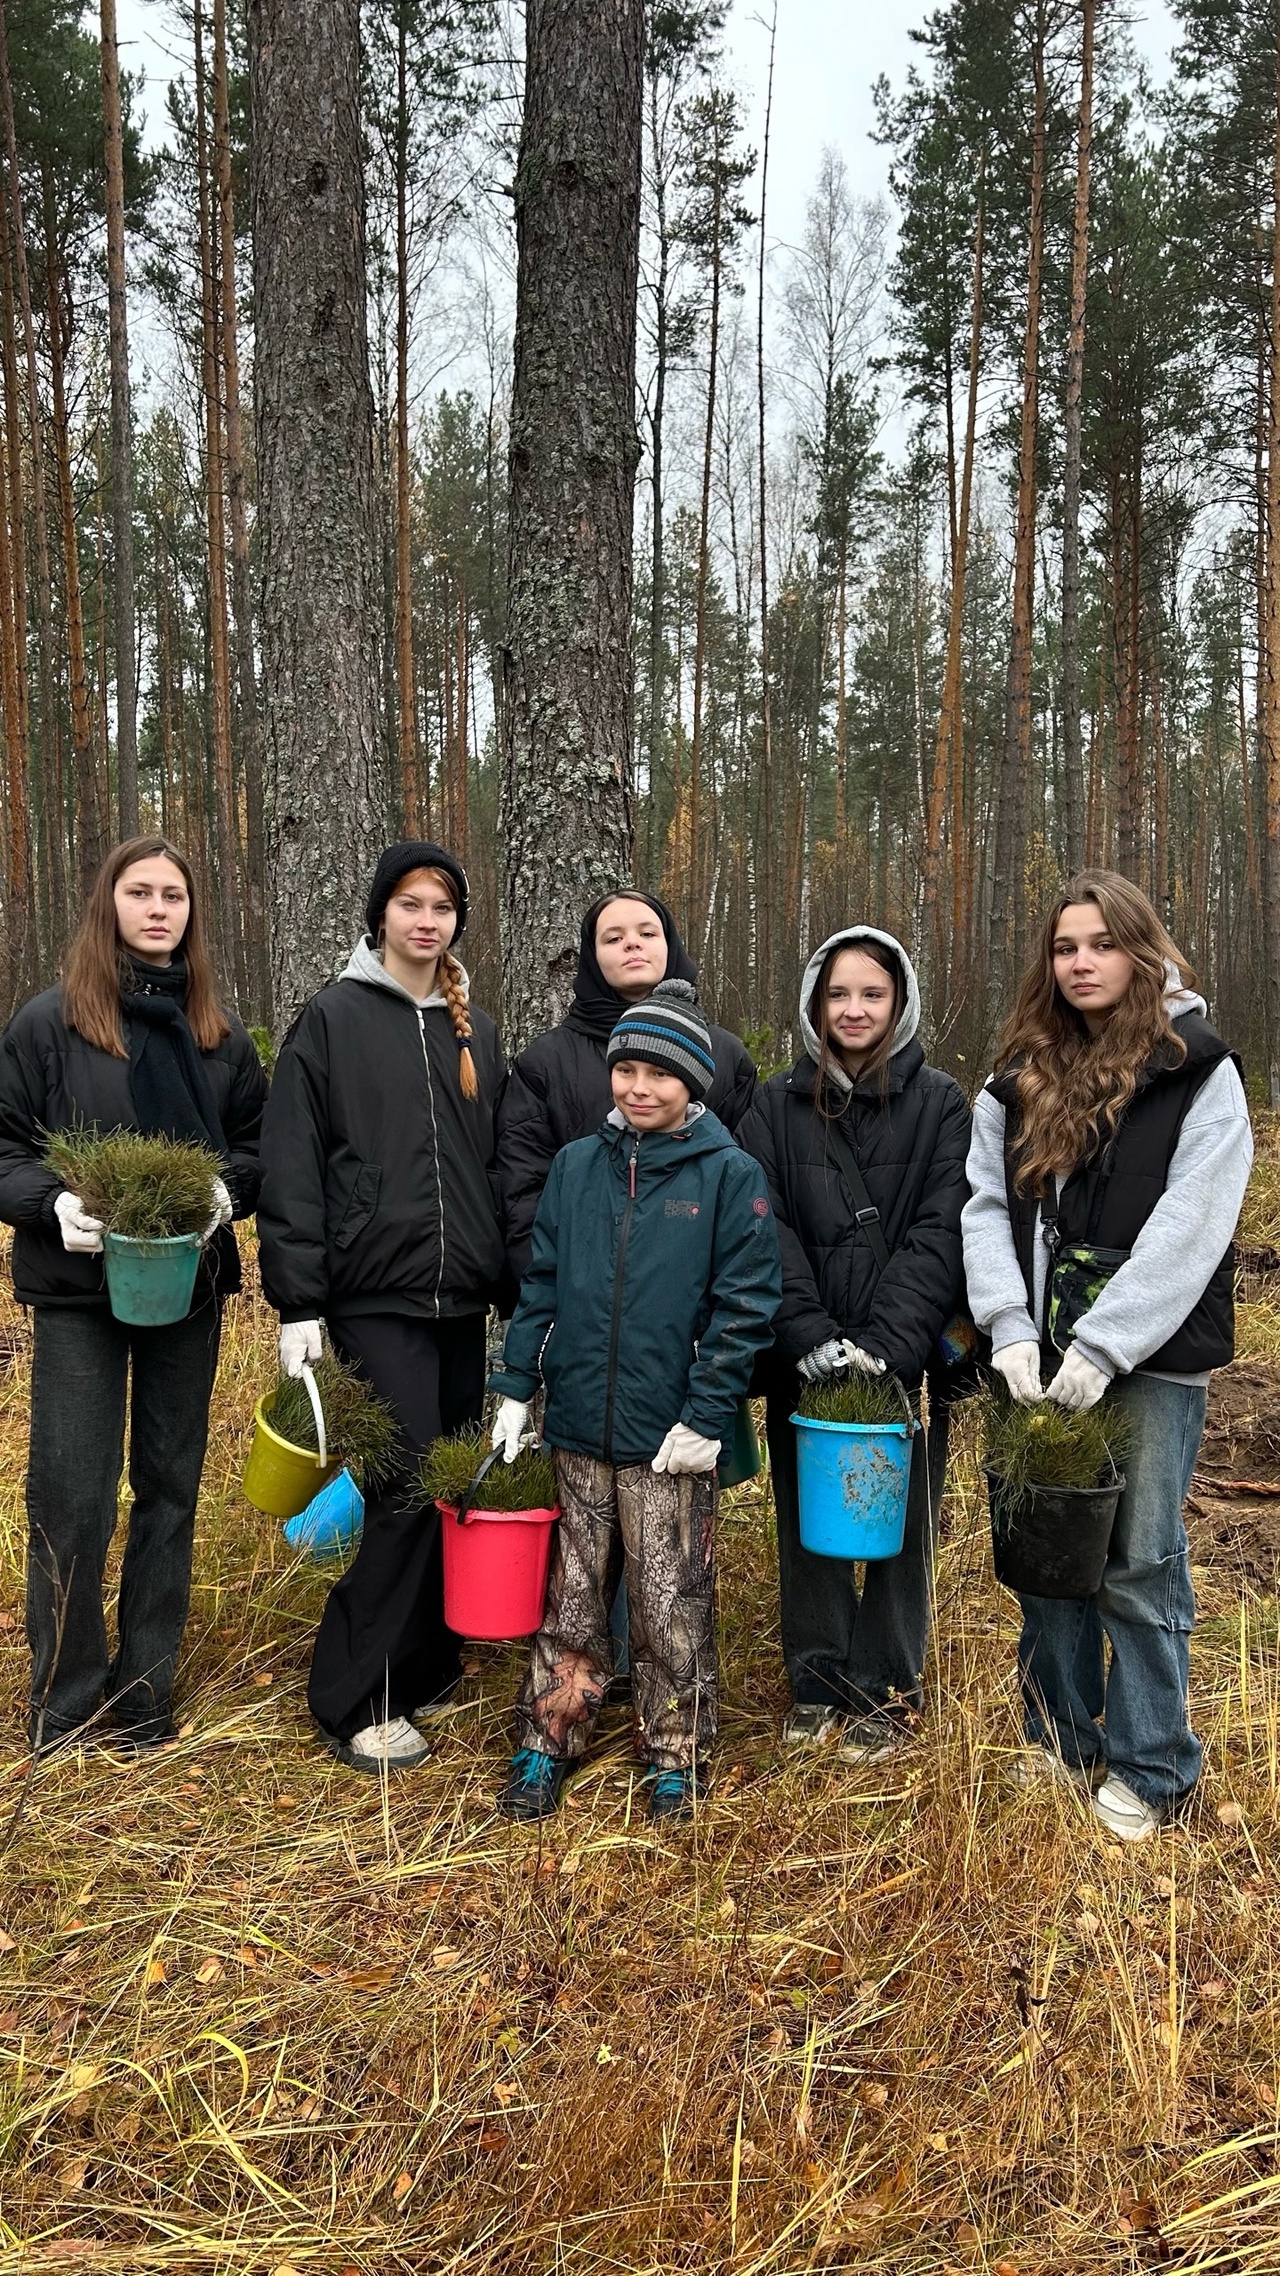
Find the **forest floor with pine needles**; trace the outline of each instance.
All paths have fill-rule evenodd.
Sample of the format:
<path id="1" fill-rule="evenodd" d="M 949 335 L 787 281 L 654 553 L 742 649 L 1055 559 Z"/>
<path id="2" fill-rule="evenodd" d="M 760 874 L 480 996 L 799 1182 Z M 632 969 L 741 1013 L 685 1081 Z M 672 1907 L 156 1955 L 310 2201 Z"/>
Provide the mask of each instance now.
<path id="1" fill-rule="evenodd" d="M 929 1709 L 919 1745 L 885 1771 L 783 1752 L 775 1568 L 763 1481 L 731 1497 L 722 1527 L 723 1730 L 713 1794 L 691 1830 L 648 1827 L 619 1720 L 547 1826 L 515 1829 L 495 1816 L 518 1653 L 477 1647 L 427 1767 L 384 1785 L 338 1768 L 318 1749 L 304 1706 L 309 1642 L 327 1583 L 237 1493 L 254 1397 L 274 1380 L 273 1318 L 245 1297 L 229 1313 L 202 1505 L 177 1744 L 127 1764 L 97 1749 L 31 1765 L 23 1747 L 22 1499 L 30 1354 L 20 1312 L 0 1324 L 0 2276 L 66 2268 L 204 2276 L 647 2275 L 686 2269 L 746 2276 L 852 2268 L 896 2276 L 1077 2276 L 1116 2270 L 1280 2271 L 1280 1822 L 1280 1685 L 1276 1591 L 1280 1498 L 1238 1490 L 1280 1478 L 1280 1158 L 1261 1166 L 1248 1217 L 1241 1361 L 1221 1377 L 1191 1512 L 1201 1613 L 1192 1672 L 1207 1769 L 1186 1821 L 1142 1848 L 1109 1841 L 1073 1793 L 1047 1781 L 1018 1792 L 1013 1603 L 995 1585 L 971 1431 L 962 1426 L 948 1498 Z"/>

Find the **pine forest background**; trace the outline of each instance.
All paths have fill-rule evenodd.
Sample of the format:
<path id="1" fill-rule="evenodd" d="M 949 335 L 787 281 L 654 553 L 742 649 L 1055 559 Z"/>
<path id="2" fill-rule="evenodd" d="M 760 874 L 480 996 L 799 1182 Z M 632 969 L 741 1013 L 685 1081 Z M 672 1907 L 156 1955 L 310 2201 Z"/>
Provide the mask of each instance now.
<path id="1" fill-rule="evenodd" d="M 1147 888 L 1204 977 L 1216 1014 L 1264 1085 L 1280 1051 L 1280 15 L 1274 0 L 1180 0 L 1172 72 L 1151 88 L 1114 0 L 950 0 L 920 20 L 911 72 L 876 91 L 892 204 L 856 198 L 839 155 L 817 151 L 803 241 L 780 247 L 768 231 L 767 140 L 753 147 L 724 57 L 722 0 L 649 0 L 644 70 L 631 792 L 635 877 L 673 902 L 716 1011 L 772 1059 L 787 1051 L 800 962 L 840 920 L 881 921 L 915 946 L 941 1058 L 976 1077 L 1046 895 L 1081 861 L 1115 863 Z M 3 711 L 3 974 L 8 1005 L 53 975 L 87 877 L 133 814 L 188 848 L 211 910 L 220 966 L 246 1018 L 272 1024 L 259 684 L 246 30 L 235 0 L 156 10 L 174 58 L 162 148 L 141 149 L 137 88 L 122 74 L 115 162 L 99 18 L 66 0 L 6 0 L 0 67 L 0 705 Z M 367 205 L 381 748 L 376 772 L 386 831 L 439 835 L 467 861 L 477 897 L 467 956 L 481 1000 L 501 1008 L 499 787 L 507 567 L 508 420 L 515 268 L 511 187 L 521 120 L 522 20 L 497 0 L 365 0 L 360 98 Z M 132 349 L 134 388 L 124 450 L 110 368 Z"/>

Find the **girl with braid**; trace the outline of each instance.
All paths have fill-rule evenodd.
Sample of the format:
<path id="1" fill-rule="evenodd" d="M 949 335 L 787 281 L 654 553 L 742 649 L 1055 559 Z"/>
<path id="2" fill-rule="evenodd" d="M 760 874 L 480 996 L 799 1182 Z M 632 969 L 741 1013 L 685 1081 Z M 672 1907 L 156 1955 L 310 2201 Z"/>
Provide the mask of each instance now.
<path id="1" fill-rule="evenodd" d="M 387 849 L 378 865 L 366 907 L 367 928 L 339 978 L 308 1001 L 281 1048 L 263 1135 L 263 1186 L 258 1215 L 263 1285 L 281 1316 L 280 1355 L 283 1372 L 295 1374 L 320 1355 L 322 1320 L 337 1354 L 366 1377 L 398 1416 L 402 1434 L 399 1463 L 366 1502 L 362 1547 L 327 1601 L 314 1649 L 307 1697 L 324 1741 L 340 1761 L 364 1771 L 413 1767 L 429 1750 L 413 1718 L 447 1703 L 459 1679 L 458 1640 L 444 1627 L 440 1518 L 415 1506 L 414 1471 L 430 1440 L 480 1421 L 484 1393 L 486 1314 L 503 1274 L 503 1243 L 494 1184 L 494 1109 L 505 1071 L 495 1023 L 470 1003 L 467 974 L 453 950 L 466 922 L 469 886 L 461 865 L 439 845 L 411 840 Z"/>

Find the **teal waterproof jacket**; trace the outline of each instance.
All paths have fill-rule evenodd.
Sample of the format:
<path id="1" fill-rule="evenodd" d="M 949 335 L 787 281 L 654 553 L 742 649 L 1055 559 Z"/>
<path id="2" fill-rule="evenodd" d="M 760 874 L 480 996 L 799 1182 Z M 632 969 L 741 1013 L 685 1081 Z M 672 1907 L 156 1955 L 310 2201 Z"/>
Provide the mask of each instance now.
<path id="1" fill-rule="evenodd" d="M 737 1406 L 747 1394 L 755 1358 L 771 1341 L 771 1323 L 781 1297 L 780 1249 L 763 1171 L 706 1109 L 675 1131 L 638 1134 L 611 1116 L 595 1136 L 569 1144 L 556 1155 L 534 1222 L 531 1261 L 490 1389 L 526 1402 L 545 1384 L 544 1436 L 550 1445 L 623 1466 L 650 1462 L 674 1423 L 729 1444 Z"/>

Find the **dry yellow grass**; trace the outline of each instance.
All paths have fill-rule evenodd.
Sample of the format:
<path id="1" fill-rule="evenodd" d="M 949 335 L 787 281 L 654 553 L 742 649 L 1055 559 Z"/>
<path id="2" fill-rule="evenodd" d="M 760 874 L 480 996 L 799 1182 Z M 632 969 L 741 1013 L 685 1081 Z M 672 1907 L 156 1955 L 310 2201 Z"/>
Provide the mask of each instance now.
<path id="1" fill-rule="evenodd" d="M 505 1753 L 515 1654 L 485 1650 L 425 1769 L 384 1787 L 336 1768 L 315 1748 L 303 1703 L 308 1641 L 326 1583 L 236 1496 L 253 1396 L 273 1376 L 267 1317 L 243 1299 L 229 1325 L 201 1518 L 179 1745 L 136 1765 L 91 1752 L 28 1769 L 22 1746 L 21 1504 L 28 1366 L 20 1355 L 0 1397 L 0 2276 L 59 2269 L 242 2275 L 708 2271 L 760 2276 L 853 2267 L 892 2276 L 1086 2276 L 1095 2269 L 1280 2270 L 1276 1890 L 1280 1717 L 1276 1609 L 1224 1571 L 1202 1576 L 1207 1616 L 1195 1647 L 1195 1713 L 1210 1752 L 1188 1824 L 1130 1852 L 1101 1836 L 1071 1792 L 1009 1787 L 1017 1740 L 1010 1603 L 993 1585 L 971 1447 L 961 1447 L 941 1568 L 931 1707 L 919 1749 L 885 1775 L 784 1755 L 775 1735 L 783 1697 L 767 1507 L 758 1486 L 734 1498 L 722 1534 L 725 1724 L 713 1796 L 693 1831 L 656 1836 L 643 1820 L 619 1728 L 542 1833 L 499 1822 L 490 1801 Z"/>

